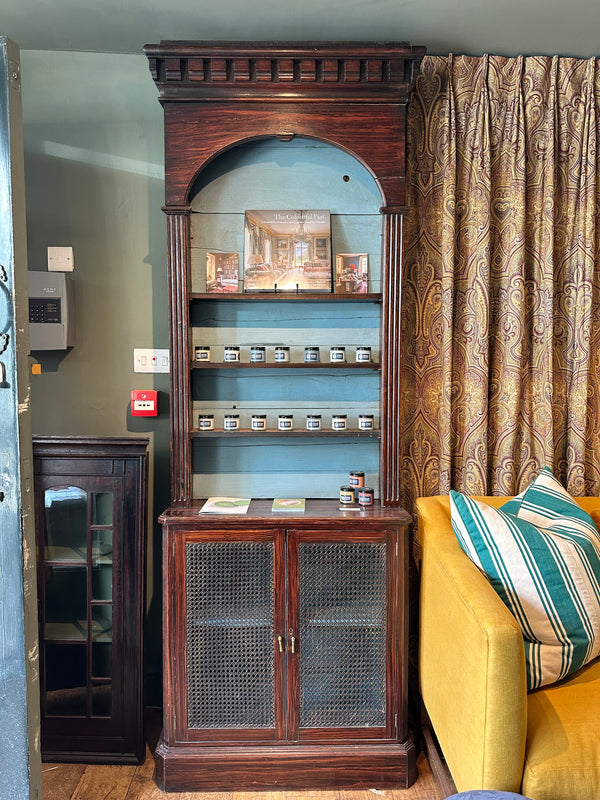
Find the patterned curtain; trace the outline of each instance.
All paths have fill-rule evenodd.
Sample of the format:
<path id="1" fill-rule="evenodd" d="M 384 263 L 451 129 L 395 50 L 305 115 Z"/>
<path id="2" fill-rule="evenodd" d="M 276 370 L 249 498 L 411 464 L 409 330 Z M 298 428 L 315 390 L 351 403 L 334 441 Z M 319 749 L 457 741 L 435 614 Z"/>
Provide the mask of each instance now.
<path id="1" fill-rule="evenodd" d="M 547 465 L 573 495 L 600 494 L 600 61 L 559 58 L 426 57 L 408 109 L 408 214 L 405 224 L 402 335 L 402 409 L 404 424 L 401 465 L 405 507 L 411 509 L 417 495 L 446 494 L 452 488 L 472 494 L 513 494 L 524 488 L 542 466 Z"/>

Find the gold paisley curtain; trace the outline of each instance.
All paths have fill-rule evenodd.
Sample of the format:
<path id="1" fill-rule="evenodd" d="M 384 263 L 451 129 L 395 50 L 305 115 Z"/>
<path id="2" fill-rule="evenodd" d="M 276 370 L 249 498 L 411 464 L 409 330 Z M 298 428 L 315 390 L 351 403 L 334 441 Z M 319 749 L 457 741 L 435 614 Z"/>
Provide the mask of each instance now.
<path id="1" fill-rule="evenodd" d="M 449 57 L 426 57 L 408 108 L 408 214 L 405 223 L 402 330 L 402 396 L 403 432 L 401 468 L 405 506 L 410 509 L 417 495 L 447 494 L 451 487 L 472 494 L 513 494 L 524 488 L 542 466 L 548 465 L 573 495 L 600 493 L 600 151 L 600 61 L 557 58 Z"/>

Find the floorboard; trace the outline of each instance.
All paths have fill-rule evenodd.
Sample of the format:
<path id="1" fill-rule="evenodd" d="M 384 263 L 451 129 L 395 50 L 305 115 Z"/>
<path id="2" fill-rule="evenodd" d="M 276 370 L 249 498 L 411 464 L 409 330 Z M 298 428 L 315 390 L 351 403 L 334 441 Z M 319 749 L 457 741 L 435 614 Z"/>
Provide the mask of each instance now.
<path id="1" fill-rule="evenodd" d="M 43 783 L 42 800 L 443 800 L 444 796 L 438 791 L 427 760 L 421 755 L 418 760 L 418 778 L 411 788 L 405 789 L 371 789 L 309 790 L 270 792 L 201 792 L 165 793 L 158 788 L 153 779 L 153 757 L 148 749 L 145 762 L 138 767 L 126 766 L 71 764 L 43 764 Z"/>
<path id="2" fill-rule="evenodd" d="M 418 779 L 409 789 L 362 789 L 316 790 L 247 792 L 243 791 L 165 793 L 158 788 L 153 780 L 154 764 L 152 752 L 148 746 L 144 763 L 138 766 L 92 765 L 64 763 L 57 764 L 47 763 L 42 764 L 42 800 L 442 800 L 447 796 L 439 791 L 426 757 L 422 753 L 417 760 Z M 152 748 L 157 741 L 156 730 L 160 728 L 160 720 L 149 714 L 148 740 Z"/>

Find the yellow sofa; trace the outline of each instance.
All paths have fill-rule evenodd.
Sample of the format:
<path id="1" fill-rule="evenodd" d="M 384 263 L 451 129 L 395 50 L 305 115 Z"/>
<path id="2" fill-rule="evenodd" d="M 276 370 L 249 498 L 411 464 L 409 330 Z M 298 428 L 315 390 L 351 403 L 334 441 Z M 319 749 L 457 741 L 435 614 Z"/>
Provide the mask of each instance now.
<path id="1" fill-rule="evenodd" d="M 421 556 L 420 576 L 419 675 L 422 700 L 446 762 L 458 790 L 491 789 L 518 792 L 534 800 L 600 800 L 600 658 L 563 681 L 527 694 L 523 638 L 517 623 L 486 578 L 464 554 L 451 528 L 449 496 L 419 498 L 416 505 Z M 575 498 L 599 525 L 600 517 L 600 498 Z M 480 497 L 497 508 L 509 498 Z"/>

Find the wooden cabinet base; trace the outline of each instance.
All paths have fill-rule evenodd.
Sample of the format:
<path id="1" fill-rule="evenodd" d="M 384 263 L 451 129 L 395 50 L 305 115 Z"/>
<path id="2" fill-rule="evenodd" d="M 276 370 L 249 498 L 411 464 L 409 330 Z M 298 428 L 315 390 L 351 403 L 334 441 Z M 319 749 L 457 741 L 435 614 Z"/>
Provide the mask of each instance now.
<path id="1" fill-rule="evenodd" d="M 193 791 L 291 789 L 340 787 L 407 788 L 416 780 L 416 753 L 412 742 L 359 745 L 296 745 L 236 746 L 168 745 L 161 737 L 155 752 L 156 766 L 155 781 L 163 791 L 189 792 Z"/>

